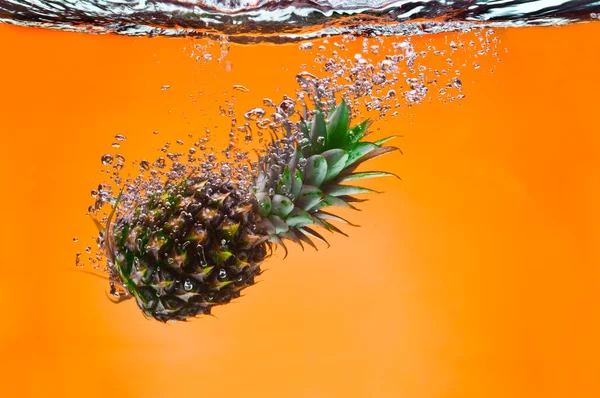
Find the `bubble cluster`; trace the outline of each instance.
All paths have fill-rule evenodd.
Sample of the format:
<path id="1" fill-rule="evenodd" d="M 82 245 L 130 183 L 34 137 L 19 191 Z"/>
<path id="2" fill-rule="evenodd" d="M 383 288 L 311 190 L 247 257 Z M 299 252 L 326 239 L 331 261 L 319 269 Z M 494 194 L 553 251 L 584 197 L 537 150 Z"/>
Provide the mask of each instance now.
<path id="1" fill-rule="evenodd" d="M 202 176 L 216 186 L 231 181 L 245 194 L 250 195 L 259 171 L 280 174 L 296 149 L 307 144 L 302 142 L 301 121 L 312 118 L 315 108 L 319 108 L 326 114 L 343 98 L 349 106 L 352 117 L 373 119 L 399 116 L 399 110 L 408 109 L 425 101 L 439 100 L 448 103 L 464 98 L 464 82 L 460 76 L 462 67 L 480 68 L 479 58 L 489 55 L 498 57 L 497 49 L 499 42 L 492 29 L 471 32 L 468 36 L 457 36 L 440 46 L 439 42 L 416 41 L 409 38 L 383 39 L 376 37 L 339 36 L 313 43 L 302 43 L 299 50 L 313 57 L 314 63 L 308 71 L 303 64 L 295 77 L 297 85 L 293 95 L 284 94 L 279 98 L 263 98 L 251 108 L 236 112 L 234 99 L 226 101 L 220 106 L 218 114 L 228 120 L 228 125 L 218 127 L 219 134 L 228 134 L 228 142 L 221 150 L 211 144 L 211 130 L 207 129 L 198 134 L 188 134 L 188 138 L 164 142 L 157 155 L 131 161 L 120 153 L 107 153 L 100 157 L 103 171 L 110 179 L 91 190 L 92 203 L 87 214 L 97 220 L 101 230 L 93 238 L 95 246 L 85 246 L 85 255 L 78 252 L 76 260 L 78 266 L 83 266 L 85 256 L 95 270 L 110 271 L 103 250 L 107 223 L 114 207 L 116 220 L 144 206 L 148 198 L 160 195 L 168 185 L 173 185 L 191 175 Z M 221 62 L 232 49 L 225 37 L 211 44 L 193 44 L 194 51 L 218 48 Z M 114 138 L 113 148 L 118 149 L 128 138 L 119 132 Z M 246 93 L 250 90 L 242 85 L 233 85 L 233 91 Z M 466 53 L 473 60 L 471 65 L 464 60 Z M 305 167 L 301 158 L 299 168 Z"/>

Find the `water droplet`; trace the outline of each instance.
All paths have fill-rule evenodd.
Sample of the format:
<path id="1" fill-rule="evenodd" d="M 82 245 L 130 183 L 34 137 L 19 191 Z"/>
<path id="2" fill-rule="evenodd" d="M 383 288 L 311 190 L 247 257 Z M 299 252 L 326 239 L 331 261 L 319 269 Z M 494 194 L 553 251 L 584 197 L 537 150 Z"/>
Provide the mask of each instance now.
<path id="1" fill-rule="evenodd" d="M 317 77 L 313 74 L 310 73 L 306 71 L 303 71 L 296 75 L 296 79 L 299 84 L 314 83 L 318 82 L 317 81 Z"/>
<path id="2" fill-rule="evenodd" d="M 290 116 L 294 113 L 294 105 L 295 105 L 294 101 L 288 99 L 281 102 L 278 107 L 278 111 L 287 115 Z"/>
<path id="3" fill-rule="evenodd" d="M 78 237 L 73 237 L 73 242 L 76 243 L 78 242 Z"/>
<path id="4" fill-rule="evenodd" d="M 120 134 L 117 134 L 115 137 L 116 140 L 119 141 L 124 141 L 127 139 L 124 135 Z"/>
<path id="5" fill-rule="evenodd" d="M 101 161 L 103 165 L 108 165 L 112 164 L 113 160 L 113 158 L 110 154 L 106 154 L 102 156 Z"/>
<path id="6" fill-rule="evenodd" d="M 161 87 L 162 92 L 163 91 L 167 91 L 166 90 L 170 89 L 170 85 L 165 85 Z"/>
<path id="7" fill-rule="evenodd" d="M 112 142 L 112 147 L 115 148 L 120 148 L 120 144 L 116 142 L 114 142 L 113 144 Z"/>
<path id="8" fill-rule="evenodd" d="M 224 268 L 220 268 L 222 269 L 219 269 L 219 271 L 218 275 L 219 279 L 223 279 L 227 278 L 227 272 Z"/>
<path id="9" fill-rule="evenodd" d="M 186 279 L 183 284 L 184 290 L 189 291 L 191 291 L 193 288 L 194 287 L 192 282 L 188 279 Z"/>
<path id="10" fill-rule="evenodd" d="M 152 134 L 156 135 L 160 132 L 157 130 L 156 130 L 152 132 L 154 133 Z"/>
<path id="11" fill-rule="evenodd" d="M 121 154 L 116 154 L 116 156 L 115 156 L 118 161 L 124 163 L 125 161 L 125 157 Z"/>

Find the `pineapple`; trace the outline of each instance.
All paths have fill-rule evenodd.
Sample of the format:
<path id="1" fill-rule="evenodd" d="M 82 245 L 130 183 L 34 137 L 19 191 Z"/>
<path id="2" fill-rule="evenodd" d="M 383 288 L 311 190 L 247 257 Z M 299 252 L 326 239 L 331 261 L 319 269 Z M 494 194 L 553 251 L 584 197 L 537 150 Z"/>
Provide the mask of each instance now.
<path id="1" fill-rule="evenodd" d="M 343 233 L 332 222 L 350 223 L 325 209 L 334 206 L 353 208 L 352 202 L 361 201 L 353 195 L 374 192 L 362 187 L 344 184 L 362 179 L 395 175 L 380 171 L 356 172 L 357 167 L 368 160 L 395 151 L 395 147 L 383 146 L 391 137 L 375 142 L 362 141 L 369 123 L 365 121 L 350 128 L 348 107 L 343 100 L 329 115 L 328 121 L 318 108 L 309 121 L 307 114 L 300 124 L 302 137 L 290 150 L 277 156 L 262 157 L 249 189 L 243 189 L 238 184 L 202 174 L 189 176 L 176 182 L 170 181 L 160 193 L 146 197 L 129 213 L 119 215 L 111 226 L 114 209 L 105 228 L 105 248 L 111 271 L 111 286 L 117 295 L 115 285 L 121 289 L 121 299 L 133 298 L 146 316 L 160 321 L 183 320 L 202 314 L 210 314 L 212 307 L 227 303 L 240 296 L 242 290 L 254 284 L 262 263 L 277 244 L 285 249 L 284 239 L 316 248 L 314 239 L 328 243 L 313 227 L 321 227 L 332 232 Z"/>

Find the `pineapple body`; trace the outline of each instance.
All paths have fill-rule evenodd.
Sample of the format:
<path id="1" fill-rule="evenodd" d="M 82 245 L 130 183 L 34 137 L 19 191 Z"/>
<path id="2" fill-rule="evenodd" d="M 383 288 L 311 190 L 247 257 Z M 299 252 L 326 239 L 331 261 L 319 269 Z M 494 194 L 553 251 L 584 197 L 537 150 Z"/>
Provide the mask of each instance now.
<path id="1" fill-rule="evenodd" d="M 134 212 L 118 219 L 113 227 L 114 278 L 126 289 L 128 294 L 136 299 L 138 305 L 145 315 L 160 321 L 182 320 L 202 314 L 210 314 L 212 306 L 226 303 L 240 296 L 240 291 L 254 283 L 255 276 L 260 273 L 260 265 L 267 255 L 269 244 L 263 232 L 255 198 L 240 190 L 232 183 L 216 183 L 204 177 L 191 177 L 175 185 L 167 186 L 161 194 L 150 198 L 136 208 Z"/>

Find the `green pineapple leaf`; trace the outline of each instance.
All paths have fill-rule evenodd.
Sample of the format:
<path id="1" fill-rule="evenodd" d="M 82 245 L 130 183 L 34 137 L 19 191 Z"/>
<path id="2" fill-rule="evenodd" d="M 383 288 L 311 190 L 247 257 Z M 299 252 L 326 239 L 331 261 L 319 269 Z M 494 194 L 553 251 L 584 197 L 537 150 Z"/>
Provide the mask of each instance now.
<path id="1" fill-rule="evenodd" d="M 324 220 L 322 220 L 326 228 L 327 229 L 333 232 L 336 232 L 345 236 L 348 237 L 348 235 L 344 232 L 342 231 L 334 225 Z"/>
<path id="2" fill-rule="evenodd" d="M 345 182 L 372 178 L 385 177 L 389 176 L 394 177 L 400 179 L 400 177 L 392 173 L 386 172 L 374 171 L 372 172 L 364 172 L 354 173 L 339 177 L 336 181 L 339 182 Z"/>
<path id="3" fill-rule="evenodd" d="M 390 137 L 386 137 L 375 142 L 373 143 L 378 146 L 382 146 L 385 143 L 391 140 L 400 137 L 398 136 L 388 136 Z"/>
<path id="4" fill-rule="evenodd" d="M 313 120 L 310 131 L 310 137 L 309 137 L 311 145 L 310 149 L 310 153 L 315 154 L 321 153 L 325 149 L 327 142 L 327 134 L 328 128 L 325 122 L 323 113 L 317 110 L 314 115 Z"/>
<path id="5" fill-rule="evenodd" d="M 314 248 L 317 252 L 318 250 L 318 248 L 317 247 L 311 239 L 303 232 L 299 229 L 292 230 L 298 238 L 303 242 Z"/>
<path id="6" fill-rule="evenodd" d="M 286 166 L 283 173 L 282 172 L 281 178 L 277 181 L 276 188 L 276 193 L 279 194 L 285 194 L 291 192 L 291 188 L 292 180 L 290 168 L 287 164 Z"/>
<path id="7" fill-rule="evenodd" d="M 307 142 L 304 144 L 298 144 L 297 150 L 302 153 L 304 157 L 310 156 L 311 152 L 310 137 L 310 133 L 312 129 L 312 124 L 310 121 L 302 120 L 300 125 L 302 134 L 302 141 Z"/>
<path id="8" fill-rule="evenodd" d="M 327 130 L 326 149 L 344 148 L 346 145 L 348 133 L 349 117 L 349 110 L 345 100 L 342 99 L 341 103 L 329 114 L 329 121 L 327 125 Z"/>
<path id="9" fill-rule="evenodd" d="M 336 197 L 346 195 L 350 195 L 368 193 L 381 193 L 367 188 L 362 187 L 345 185 L 331 185 L 324 189 L 324 193 Z"/>
<path id="10" fill-rule="evenodd" d="M 351 165 L 370 152 L 379 148 L 378 146 L 372 143 L 368 142 L 360 142 L 353 145 L 348 152 L 349 156 L 345 166 L 346 168 Z"/>
<path id="11" fill-rule="evenodd" d="M 290 227 L 295 227 L 309 225 L 312 223 L 312 218 L 310 214 L 304 210 L 298 207 L 294 208 L 285 221 Z"/>
<path id="12" fill-rule="evenodd" d="M 299 195 L 302 188 L 303 184 L 302 176 L 299 170 L 295 170 L 292 185 L 291 193 L 293 197 L 294 202 L 296 201 Z"/>
<path id="13" fill-rule="evenodd" d="M 311 123 L 310 121 L 302 120 L 300 124 L 303 138 L 310 139 L 310 135 L 309 132 L 311 128 Z"/>
<path id="14" fill-rule="evenodd" d="M 304 183 L 317 187 L 319 187 L 323 182 L 325 180 L 328 169 L 327 162 L 323 156 L 319 155 L 314 155 L 307 159 L 307 163 L 304 172 Z"/>
<path id="15" fill-rule="evenodd" d="M 323 210 L 320 210 L 314 214 L 322 220 L 328 220 L 340 222 L 354 227 L 358 227 L 359 225 L 354 224 L 343 218 L 333 214 L 327 212 Z"/>
<path id="16" fill-rule="evenodd" d="M 313 186 L 309 185 L 303 185 L 297 201 L 296 202 L 296 206 L 300 207 L 301 209 L 308 210 L 321 201 L 323 197 L 323 192 L 319 189 Z"/>
<path id="17" fill-rule="evenodd" d="M 122 273 L 126 275 L 130 275 L 133 265 L 135 256 L 133 252 L 129 250 L 126 250 L 125 255 L 125 260 L 126 260 L 123 268 L 122 269 Z"/>
<path id="18" fill-rule="evenodd" d="M 363 137 L 367 129 L 370 124 L 370 120 L 368 118 L 359 124 L 354 126 L 348 130 L 347 146 L 353 145 L 359 142 Z"/>
<path id="19" fill-rule="evenodd" d="M 256 195 L 258 203 L 259 212 L 260 216 L 265 217 L 269 215 L 271 211 L 272 207 L 271 199 L 268 195 L 264 193 L 261 193 Z"/>
<path id="20" fill-rule="evenodd" d="M 276 194 L 273 198 L 271 202 L 272 206 L 271 213 L 279 216 L 279 217 L 283 218 L 287 217 L 294 208 L 294 203 L 287 197 L 282 195 Z"/>
<path id="21" fill-rule="evenodd" d="M 346 169 L 350 166 L 356 163 L 356 166 L 366 161 L 386 154 L 395 151 L 400 150 L 396 147 L 389 146 L 383 147 L 379 147 L 374 144 L 365 142 L 357 143 L 355 148 L 351 151 L 348 161 L 346 164 Z"/>
<path id="22" fill-rule="evenodd" d="M 305 227 L 298 228 L 303 234 L 318 240 L 324 243 L 329 247 L 330 247 L 330 245 L 326 239 L 321 235 L 310 227 L 307 226 Z"/>
<path id="23" fill-rule="evenodd" d="M 272 214 L 267 218 L 272 222 L 272 223 L 275 228 L 275 233 L 278 235 L 286 232 L 289 230 L 289 226 L 279 216 Z"/>
<path id="24" fill-rule="evenodd" d="M 331 180 L 337 176 L 344 168 L 348 157 L 347 153 L 341 149 L 331 149 L 326 151 L 321 154 L 325 159 L 327 163 L 327 170 L 324 182 L 325 183 Z"/>
<path id="25" fill-rule="evenodd" d="M 307 210 L 311 212 L 314 212 L 326 207 L 330 207 L 335 206 L 339 207 L 354 208 L 348 201 L 344 200 L 344 198 L 337 197 L 330 195 L 325 195 L 325 197 L 320 201 Z"/>
<path id="26" fill-rule="evenodd" d="M 288 231 L 279 235 L 281 239 L 287 239 L 297 244 L 303 248 L 303 246 L 300 240 L 296 234 L 291 230 L 288 230 Z"/>

